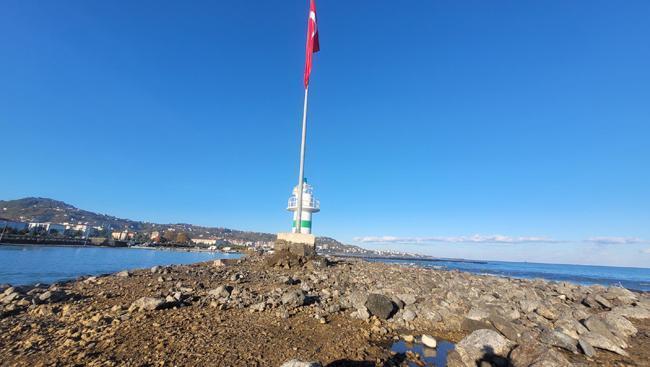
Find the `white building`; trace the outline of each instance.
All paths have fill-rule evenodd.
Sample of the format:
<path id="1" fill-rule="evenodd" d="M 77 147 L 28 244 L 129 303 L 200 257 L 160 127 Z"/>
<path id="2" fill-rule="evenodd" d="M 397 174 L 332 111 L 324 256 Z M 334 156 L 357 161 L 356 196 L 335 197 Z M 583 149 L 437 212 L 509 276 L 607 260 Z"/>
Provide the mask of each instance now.
<path id="1" fill-rule="evenodd" d="M 32 222 L 34 223 L 29 223 L 28 229 L 29 228 L 30 230 L 37 229 L 41 229 L 47 232 L 48 233 L 56 233 L 63 234 L 65 230 L 66 229 L 64 225 L 60 224 L 51 223 L 51 222 L 36 223 Z"/>
<path id="2" fill-rule="evenodd" d="M 82 237 L 88 237 L 89 234 L 92 227 L 88 226 L 90 225 L 82 224 L 62 223 L 65 225 L 65 229 L 69 231 L 80 232 L 82 233 Z"/>
<path id="3" fill-rule="evenodd" d="M 215 245 L 216 245 L 217 241 L 217 239 L 211 238 L 194 238 L 196 239 L 191 239 L 191 242 L 195 244 L 210 245 L 210 246 Z"/>

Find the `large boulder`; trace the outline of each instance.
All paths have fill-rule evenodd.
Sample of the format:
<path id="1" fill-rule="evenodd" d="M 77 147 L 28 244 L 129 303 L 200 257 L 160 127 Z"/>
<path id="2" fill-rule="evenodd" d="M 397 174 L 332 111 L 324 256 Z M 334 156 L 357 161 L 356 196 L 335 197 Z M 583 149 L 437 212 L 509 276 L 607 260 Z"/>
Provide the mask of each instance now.
<path id="1" fill-rule="evenodd" d="M 290 290 L 283 294 L 281 298 L 282 304 L 288 307 L 293 308 L 303 306 L 306 302 L 306 293 L 301 290 Z"/>
<path id="2" fill-rule="evenodd" d="M 374 294 L 369 294 L 365 304 L 366 307 L 371 314 L 379 318 L 384 319 L 389 319 L 397 310 L 396 306 L 389 297 L 380 294 L 376 294 L 372 293 Z"/>
<path id="3" fill-rule="evenodd" d="M 636 306 L 624 306 L 622 307 L 616 307 L 612 309 L 611 313 L 615 314 L 629 318 L 644 319 L 650 318 L 650 309 L 642 307 Z"/>
<path id="4" fill-rule="evenodd" d="M 593 315 L 583 321 L 586 328 L 591 332 L 596 333 L 606 338 L 615 344 L 622 348 L 627 348 L 627 343 L 623 340 L 615 335 L 610 331 L 610 327 L 597 315 Z"/>
<path id="5" fill-rule="evenodd" d="M 217 298 L 226 298 L 230 296 L 232 292 L 233 288 L 232 286 L 222 285 L 221 285 L 216 288 L 209 291 L 208 290 L 208 295 Z"/>
<path id="6" fill-rule="evenodd" d="M 572 365 L 561 353 L 554 349 L 535 343 L 518 345 L 510 354 L 509 361 L 511 367 L 571 367 Z"/>
<path id="7" fill-rule="evenodd" d="M 539 341 L 544 344 L 552 346 L 556 346 L 577 354 L 578 353 L 577 344 L 578 344 L 577 340 L 562 332 L 555 330 L 546 329 L 539 335 Z"/>
<path id="8" fill-rule="evenodd" d="M 130 311 L 137 310 L 155 310 L 163 308 L 167 304 L 164 298 L 143 297 L 133 302 L 129 309 Z"/>
<path id="9" fill-rule="evenodd" d="M 606 337 L 600 334 L 593 332 L 589 332 L 581 336 L 581 340 L 585 342 L 594 347 L 610 351 L 624 356 L 628 356 L 628 353 L 626 352 L 613 341 Z"/>
<path id="10" fill-rule="evenodd" d="M 513 347 L 514 343 L 504 337 L 496 331 L 487 329 L 482 329 L 473 332 L 459 342 L 456 346 L 456 350 L 460 358 L 467 367 L 480 365 L 483 362 L 489 362 L 498 365 L 507 365 L 507 357 L 511 348 Z"/>
<path id="11" fill-rule="evenodd" d="M 604 323 L 610 327 L 613 334 L 622 338 L 626 338 L 634 335 L 638 332 L 637 328 L 628 320 L 624 317 L 610 312 L 607 312 L 602 319 Z"/>
<path id="12" fill-rule="evenodd" d="M 617 301 L 622 304 L 630 304 L 633 302 L 638 300 L 638 295 L 631 291 L 625 288 L 619 287 L 609 287 L 605 293 L 601 296 L 604 298 L 611 301 Z"/>

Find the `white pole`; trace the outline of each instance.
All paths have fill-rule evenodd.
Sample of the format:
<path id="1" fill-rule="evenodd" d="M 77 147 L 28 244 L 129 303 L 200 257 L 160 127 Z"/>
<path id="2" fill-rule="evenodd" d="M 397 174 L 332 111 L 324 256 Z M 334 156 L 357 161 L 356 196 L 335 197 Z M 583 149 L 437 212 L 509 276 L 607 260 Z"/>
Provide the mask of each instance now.
<path id="1" fill-rule="evenodd" d="M 307 108 L 308 104 L 308 86 L 305 87 L 304 102 L 303 116 L 302 127 L 302 134 L 300 156 L 299 180 L 298 187 L 298 209 L 297 221 L 296 225 L 297 233 L 301 233 L 302 210 L 303 206 L 303 200 L 302 202 L 303 194 L 304 168 L 306 137 Z"/>

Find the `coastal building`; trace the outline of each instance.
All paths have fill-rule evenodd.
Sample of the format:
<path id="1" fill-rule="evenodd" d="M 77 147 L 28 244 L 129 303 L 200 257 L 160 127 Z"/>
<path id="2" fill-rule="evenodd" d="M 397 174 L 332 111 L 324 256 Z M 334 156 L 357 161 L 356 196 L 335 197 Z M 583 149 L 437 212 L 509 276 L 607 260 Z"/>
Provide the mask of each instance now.
<path id="1" fill-rule="evenodd" d="M 300 217 L 301 222 L 300 229 L 300 233 L 305 234 L 311 234 L 312 230 L 312 214 L 320 211 L 320 202 L 313 197 L 313 187 L 307 183 L 306 177 L 304 180 L 302 194 L 302 209 Z M 297 185 L 293 190 L 288 202 L 287 210 L 293 212 L 293 218 L 292 233 L 297 233 L 298 207 L 299 188 Z"/>
<path id="2" fill-rule="evenodd" d="M 65 230 L 66 229 L 64 225 L 48 222 L 39 223 L 37 222 L 33 222 L 28 225 L 29 230 L 42 230 L 50 234 L 59 233 L 59 234 L 63 234 Z"/>
<path id="3" fill-rule="evenodd" d="M 28 228 L 28 223 L 6 219 L 0 218 L 0 230 L 11 229 L 15 231 L 20 231 L 24 230 Z"/>
<path id="4" fill-rule="evenodd" d="M 76 232 L 80 232 L 81 233 L 83 238 L 87 238 L 92 228 L 92 227 L 86 224 L 81 224 L 63 223 L 64 226 L 66 231 Z"/>
<path id="5" fill-rule="evenodd" d="M 135 234 L 134 232 L 130 232 L 125 230 L 123 231 L 119 231 L 113 232 L 112 231 L 111 236 L 113 240 L 124 241 L 129 240 L 134 238 Z"/>
<path id="6" fill-rule="evenodd" d="M 160 241 L 161 235 L 159 231 L 152 231 L 150 235 L 150 240 L 155 242 Z"/>
<path id="7" fill-rule="evenodd" d="M 191 242 L 195 244 L 206 245 L 213 246 L 211 245 L 216 245 L 218 240 L 215 238 L 193 238 L 195 239 L 191 239 Z"/>

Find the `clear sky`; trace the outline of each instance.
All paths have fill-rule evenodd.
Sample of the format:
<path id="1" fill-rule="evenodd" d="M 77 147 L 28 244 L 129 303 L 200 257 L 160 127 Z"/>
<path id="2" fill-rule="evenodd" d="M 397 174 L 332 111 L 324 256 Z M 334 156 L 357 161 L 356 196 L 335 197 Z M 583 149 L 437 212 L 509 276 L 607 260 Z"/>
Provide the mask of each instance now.
<path id="1" fill-rule="evenodd" d="M 316 55 L 311 87 L 306 174 L 323 206 L 314 219 L 315 233 L 359 245 L 465 258 L 650 266 L 650 1 L 360 1 L 320 0 L 318 6 L 321 52 Z M 139 220 L 191 223 L 270 232 L 288 231 L 291 219 L 285 204 L 297 179 L 307 1 L 55 1 L 7 0 L 0 2 L 0 141 L 4 158 L 0 179 L 0 198 L 49 197 L 86 209 Z"/>

